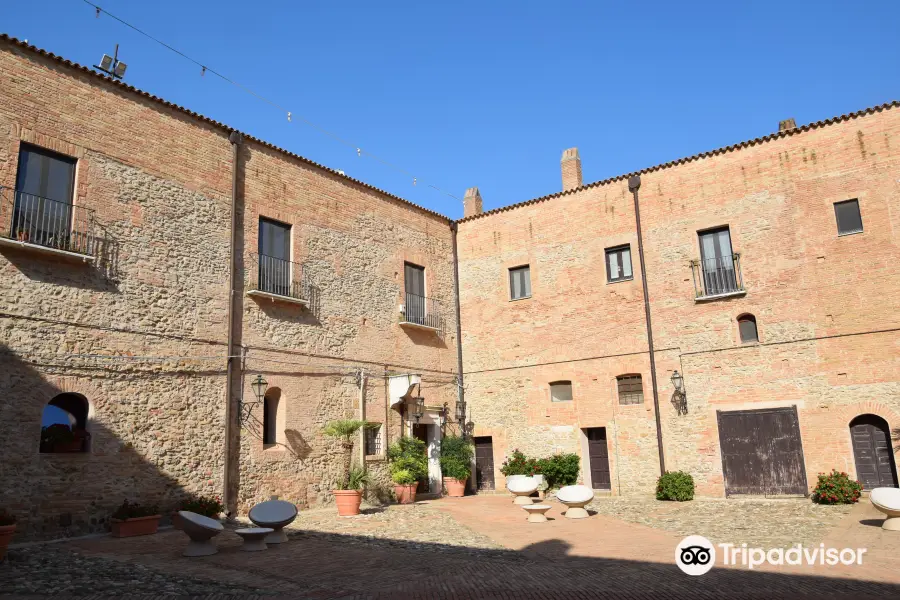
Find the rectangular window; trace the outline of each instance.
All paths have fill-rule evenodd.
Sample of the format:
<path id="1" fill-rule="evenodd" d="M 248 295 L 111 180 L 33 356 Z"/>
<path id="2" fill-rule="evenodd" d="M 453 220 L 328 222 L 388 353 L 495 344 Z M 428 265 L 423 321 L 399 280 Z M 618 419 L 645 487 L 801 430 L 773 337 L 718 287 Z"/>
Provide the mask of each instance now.
<path id="1" fill-rule="evenodd" d="M 571 381 L 559 381 L 550 383 L 551 400 L 554 402 L 572 401 L 573 397 L 572 385 Z"/>
<path id="2" fill-rule="evenodd" d="M 425 268 L 411 263 L 404 263 L 405 289 L 405 314 L 407 322 L 414 323 L 421 325 L 426 325 L 427 309 L 427 303 L 425 295 Z"/>
<path id="3" fill-rule="evenodd" d="M 259 264 L 259 290 L 269 293 L 284 296 L 291 296 L 292 285 L 291 245 L 291 226 L 272 220 L 260 217 L 259 222 L 258 242 Z"/>
<path id="4" fill-rule="evenodd" d="M 42 245 L 66 248 L 71 240 L 75 170 L 76 159 L 23 143 L 20 148 L 12 226 L 10 233 L 11 237 Z"/>
<path id="5" fill-rule="evenodd" d="M 606 262 L 608 282 L 615 282 L 633 279 L 632 267 L 630 249 L 630 245 L 624 245 L 618 247 L 606 249 Z"/>
<path id="6" fill-rule="evenodd" d="M 381 425 L 369 427 L 365 428 L 365 452 L 366 456 L 378 456 L 382 454 L 381 447 Z"/>
<path id="7" fill-rule="evenodd" d="M 729 227 L 725 227 L 699 233 L 701 257 L 700 263 L 706 297 L 711 296 L 736 292 L 740 290 L 736 275 L 735 258 L 732 250 Z"/>
<path id="8" fill-rule="evenodd" d="M 619 405 L 627 405 L 642 404 L 644 400 L 643 395 L 642 379 L 640 375 L 626 375 L 617 377 L 617 382 L 619 401 Z"/>
<path id="9" fill-rule="evenodd" d="M 862 232 L 863 228 L 858 200 L 854 199 L 835 203 L 834 206 L 838 230 L 838 235 L 844 235 Z"/>
<path id="10" fill-rule="evenodd" d="M 529 265 L 509 269 L 510 287 L 510 298 L 514 300 L 531 297 L 530 265 Z"/>

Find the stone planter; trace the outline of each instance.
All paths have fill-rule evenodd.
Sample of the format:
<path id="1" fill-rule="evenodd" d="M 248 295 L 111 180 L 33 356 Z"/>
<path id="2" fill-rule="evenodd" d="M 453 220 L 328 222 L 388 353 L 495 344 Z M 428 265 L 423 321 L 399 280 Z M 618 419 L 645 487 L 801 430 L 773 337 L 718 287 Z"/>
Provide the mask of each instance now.
<path id="1" fill-rule="evenodd" d="M 360 508 L 362 496 L 362 491 L 358 490 L 333 490 L 333 493 L 337 507 L 339 516 L 354 516 L 360 514 Z"/>
<path id="2" fill-rule="evenodd" d="M 111 519 L 112 536 L 121 538 L 153 534 L 157 532 L 161 515 L 150 516 L 134 518 L 123 520 L 115 519 Z"/>
<path id="3" fill-rule="evenodd" d="M 450 497 L 463 497 L 465 492 L 465 486 L 466 480 L 459 480 L 455 478 L 445 477 L 443 479 L 444 486 L 447 491 L 447 495 Z"/>
<path id="4" fill-rule="evenodd" d="M 412 484 L 395 484 L 394 488 L 396 497 L 399 504 L 409 504 L 415 502 L 416 492 L 418 484 L 414 483 Z"/>
<path id="5" fill-rule="evenodd" d="M 6 555 L 8 546 L 16 530 L 16 524 L 11 524 L 13 525 L 0 526 L 0 562 L 2 562 Z"/>

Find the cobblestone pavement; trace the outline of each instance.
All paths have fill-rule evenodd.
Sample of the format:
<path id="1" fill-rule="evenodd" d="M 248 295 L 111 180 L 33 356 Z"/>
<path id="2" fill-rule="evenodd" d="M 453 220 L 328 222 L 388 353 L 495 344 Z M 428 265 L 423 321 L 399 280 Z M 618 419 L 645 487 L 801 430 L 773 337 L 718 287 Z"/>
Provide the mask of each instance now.
<path id="1" fill-rule="evenodd" d="M 589 510 L 629 522 L 636 523 L 686 536 L 694 534 L 703 536 L 715 543 L 726 542 L 766 548 L 790 546 L 797 543 L 809 545 L 821 542 L 826 532 L 836 525 L 851 512 L 850 505 L 827 506 L 814 504 L 809 499 L 749 500 L 733 499 L 723 500 L 696 500 L 688 502 L 666 502 L 648 498 L 597 498 L 588 506 Z"/>
<path id="2" fill-rule="evenodd" d="M 370 511 L 358 517 L 338 518 L 333 509 L 303 512 L 289 534 L 289 542 L 258 553 L 240 552 L 240 538 L 229 529 L 215 539 L 219 554 L 190 560 L 179 555 L 187 541 L 183 533 L 169 530 L 151 536 L 123 539 L 104 537 L 11 551 L 15 557 L 6 573 L 0 567 L 0 594 L 21 590 L 15 579 L 28 576 L 38 595 L 101 597 L 112 595 L 160 597 L 177 595 L 250 597 L 265 594 L 302 598 L 508 598 L 517 600 L 567 598 L 711 598 L 900 597 L 900 571 L 897 557 L 900 547 L 877 527 L 861 524 L 852 514 L 833 530 L 838 538 L 854 535 L 856 543 L 880 542 L 881 570 L 824 576 L 817 573 L 780 573 L 717 568 L 699 579 L 683 575 L 674 564 L 674 547 L 680 535 L 598 514 L 581 522 L 563 518 L 555 501 L 548 524 L 526 524 L 524 512 L 504 496 L 456 498 Z M 31 553 L 48 553 L 42 569 L 23 570 L 13 565 L 29 562 Z M 65 592 L 59 572 L 87 571 L 86 576 Z"/>

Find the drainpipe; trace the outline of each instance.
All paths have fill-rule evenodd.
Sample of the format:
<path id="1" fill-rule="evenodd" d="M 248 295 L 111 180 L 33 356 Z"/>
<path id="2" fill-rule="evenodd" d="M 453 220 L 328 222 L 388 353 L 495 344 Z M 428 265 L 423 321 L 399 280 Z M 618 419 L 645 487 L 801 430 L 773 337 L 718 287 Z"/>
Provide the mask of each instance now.
<path id="1" fill-rule="evenodd" d="M 458 402 L 464 402 L 463 362 L 463 358 L 461 342 L 461 323 L 460 290 L 457 239 L 458 223 L 454 221 L 449 225 L 452 233 L 452 255 L 454 271 L 455 299 L 456 330 L 457 346 L 458 392 Z M 464 430 L 459 433 L 465 434 Z"/>
<path id="2" fill-rule="evenodd" d="M 232 451 L 233 445 L 232 439 L 235 429 L 234 422 L 235 418 L 233 389 L 235 354 L 234 333 L 234 310 L 235 296 L 234 289 L 236 270 L 235 252 L 237 244 L 237 208 L 238 186 L 239 152 L 243 139 L 239 132 L 233 130 L 229 136 L 229 141 L 232 145 L 232 181 L 228 287 L 227 318 L 227 338 L 226 389 L 226 414 L 224 456 L 224 483 L 223 498 L 227 516 L 232 519 L 237 513 L 237 496 L 233 489 L 236 479 L 232 473 L 235 463 Z"/>
<path id="3" fill-rule="evenodd" d="M 661 419 L 659 401 L 654 348 L 652 330 L 651 314 L 647 279 L 642 239 L 642 232 L 640 216 L 638 191 L 641 184 L 641 179 L 639 175 L 634 175 L 628 179 L 628 189 L 633 193 L 639 259 L 641 272 L 646 325 L 650 362 L 652 390 L 656 425 L 660 470 L 661 475 L 665 473 L 665 463 L 661 425 Z"/>

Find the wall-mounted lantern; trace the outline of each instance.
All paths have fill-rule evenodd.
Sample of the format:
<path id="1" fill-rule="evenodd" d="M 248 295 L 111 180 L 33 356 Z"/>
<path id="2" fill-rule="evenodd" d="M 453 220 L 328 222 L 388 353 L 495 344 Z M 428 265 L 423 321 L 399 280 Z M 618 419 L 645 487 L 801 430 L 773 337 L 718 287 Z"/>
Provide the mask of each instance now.
<path id="1" fill-rule="evenodd" d="M 681 375 L 676 368 L 671 377 L 671 381 L 674 388 L 672 399 L 672 403 L 679 415 L 686 415 L 688 411 L 687 407 L 686 394 L 684 387 L 684 380 L 682 375 Z"/>
<path id="2" fill-rule="evenodd" d="M 413 417 L 417 424 L 424 415 L 424 409 L 425 399 L 421 396 L 413 398 L 414 404 L 414 408 Z"/>
<path id="3" fill-rule="evenodd" d="M 251 388 L 255 396 L 256 400 L 252 402 L 244 402 L 243 399 L 239 400 L 239 416 L 240 424 L 243 425 L 249 421 L 254 407 L 263 403 L 268 384 L 265 378 L 261 375 L 257 375 L 251 382 Z"/>

